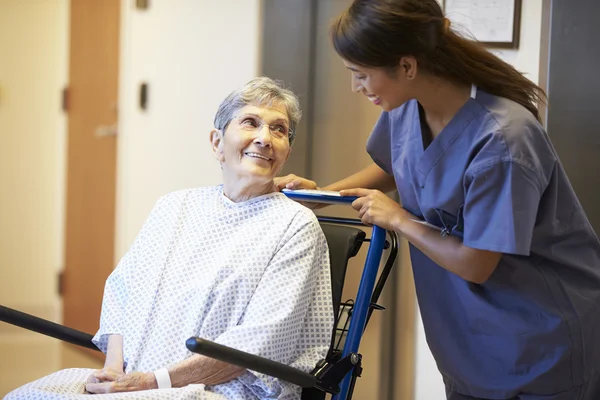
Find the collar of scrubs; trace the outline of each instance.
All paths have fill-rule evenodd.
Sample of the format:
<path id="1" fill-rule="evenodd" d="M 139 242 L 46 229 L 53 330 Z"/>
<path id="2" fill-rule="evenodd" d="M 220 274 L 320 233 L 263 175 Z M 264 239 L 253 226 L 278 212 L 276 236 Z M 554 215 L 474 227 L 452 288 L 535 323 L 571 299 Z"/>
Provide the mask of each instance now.
<path id="1" fill-rule="evenodd" d="M 431 170 L 441 159 L 449 147 L 455 143 L 457 138 L 467 127 L 481 109 L 481 105 L 475 100 L 477 92 L 477 86 L 472 84 L 470 98 L 457 113 L 454 117 L 433 141 L 429 145 L 426 149 L 423 149 L 422 140 L 422 132 L 418 110 L 418 105 L 415 104 L 414 111 L 416 114 L 415 121 L 419 124 L 414 136 L 415 142 L 416 152 L 419 156 L 416 166 L 416 170 L 420 186 L 424 188 L 424 182 L 427 175 Z"/>
<path id="2" fill-rule="evenodd" d="M 471 93 L 470 97 L 473 99 L 477 98 L 476 97 L 477 91 L 477 86 L 473 84 L 472 83 L 471 89 Z"/>

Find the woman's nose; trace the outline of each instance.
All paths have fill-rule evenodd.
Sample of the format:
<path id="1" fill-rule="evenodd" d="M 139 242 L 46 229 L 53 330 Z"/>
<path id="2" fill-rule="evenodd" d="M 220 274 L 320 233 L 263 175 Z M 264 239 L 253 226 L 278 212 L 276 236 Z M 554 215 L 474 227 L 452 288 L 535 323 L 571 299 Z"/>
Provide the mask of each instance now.
<path id="1" fill-rule="evenodd" d="M 256 135 L 254 141 L 255 143 L 260 144 L 267 147 L 271 146 L 272 139 L 269 125 L 265 124 L 264 124 L 256 131 Z"/>

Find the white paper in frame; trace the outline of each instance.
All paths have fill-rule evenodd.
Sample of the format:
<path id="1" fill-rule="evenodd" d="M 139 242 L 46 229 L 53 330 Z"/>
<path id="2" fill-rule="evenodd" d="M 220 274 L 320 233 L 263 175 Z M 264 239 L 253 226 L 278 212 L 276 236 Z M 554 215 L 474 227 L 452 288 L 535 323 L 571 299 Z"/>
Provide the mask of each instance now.
<path id="1" fill-rule="evenodd" d="M 452 22 L 454 28 L 459 31 L 465 31 L 469 35 L 482 42 L 488 47 L 507 48 L 518 48 L 519 42 L 520 23 L 522 0 L 443 0 L 442 5 L 447 18 Z"/>

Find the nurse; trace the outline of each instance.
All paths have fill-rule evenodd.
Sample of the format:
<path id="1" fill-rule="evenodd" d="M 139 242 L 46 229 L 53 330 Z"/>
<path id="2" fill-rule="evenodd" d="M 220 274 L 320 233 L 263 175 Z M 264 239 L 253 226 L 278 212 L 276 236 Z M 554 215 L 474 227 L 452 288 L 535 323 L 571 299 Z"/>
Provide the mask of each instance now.
<path id="1" fill-rule="evenodd" d="M 409 240 L 416 288 L 427 340 L 443 378 L 448 399 L 599 400 L 600 392 L 600 244 L 572 188 L 546 132 L 541 125 L 537 105 L 545 100 L 541 89 L 476 42 L 466 39 L 453 30 L 436 0 L 356 0 L 332 25 L 333 45 L 352 75 L 352 91 L 363 94 L 383 111 L 368 140 L 367 149 L 374 164 L 351 176 L 322 188 L 360 197 L 353 204 L 363 222 L 394 230 Z M 278 180 L 278 187 L 317 189 L 316 183 L 290 174 Z M 402 206 L 383 194 L 397 188 Z"/>

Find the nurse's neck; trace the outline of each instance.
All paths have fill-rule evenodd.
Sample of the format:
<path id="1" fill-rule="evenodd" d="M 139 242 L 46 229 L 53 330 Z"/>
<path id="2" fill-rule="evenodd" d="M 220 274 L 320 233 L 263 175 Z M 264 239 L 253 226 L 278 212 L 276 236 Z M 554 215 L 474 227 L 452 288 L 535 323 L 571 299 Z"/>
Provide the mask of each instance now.
<path id="1" fill-rule="evenodd" d="M 421 76 L 419 82 L 416 82 L 416 99 L 423 108 L 425 115 L 425 119 L 431 131 L 433 138 L 437 137 L 439 134 L 465 104 L 470 99 L 471 93 L 471 85 L 461 84 L 456 83 L 440 78 L 428 76 Z"/>

